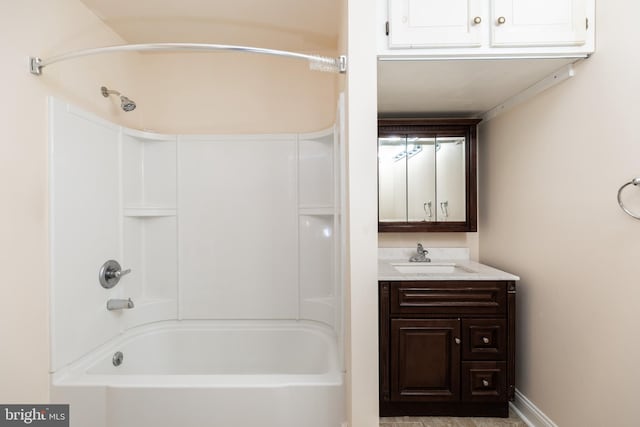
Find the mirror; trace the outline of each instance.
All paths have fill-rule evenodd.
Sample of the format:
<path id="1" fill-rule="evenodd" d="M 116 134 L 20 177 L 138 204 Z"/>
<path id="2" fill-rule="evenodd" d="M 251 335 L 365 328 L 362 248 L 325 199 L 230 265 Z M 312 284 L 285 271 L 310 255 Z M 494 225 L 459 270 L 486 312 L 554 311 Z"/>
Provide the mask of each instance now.
<path id="1" fill-rule="evenodd" d="M 379 231 L 476 231 L 476 170 L 475 161 L 476 126 L 479 120 L 455 119 L 379 119 L 378 158 Z"/>

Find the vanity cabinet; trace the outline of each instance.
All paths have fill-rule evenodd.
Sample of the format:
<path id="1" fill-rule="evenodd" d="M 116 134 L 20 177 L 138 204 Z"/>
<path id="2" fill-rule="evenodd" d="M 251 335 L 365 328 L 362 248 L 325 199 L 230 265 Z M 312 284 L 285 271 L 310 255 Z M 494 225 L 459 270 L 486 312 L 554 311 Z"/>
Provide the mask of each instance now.
<path id="1" fill-rule="evenodd" d="M 515 281 L 380 281 L 379 296 L 380 416 L 421 415 L 508 416 L 508 402 L 513 399 L 515 390 Z"/>
<path id="2" fill-rule="evenodd" d="M 593 19 L 595 8 L 594 0 L 446 0 L 379 0 L 379 13 L 385 21 L 384 38 L 379 38 L 379 53 L 393 55 L 394 51 L 413 50 L 414 54 L 435 55 L 455 54 L 455 49 L 462 49 L 463 55 L 538 55 L 545 54 L 565 56 L 570 55 L 584 55 L 593 52 Z"/>

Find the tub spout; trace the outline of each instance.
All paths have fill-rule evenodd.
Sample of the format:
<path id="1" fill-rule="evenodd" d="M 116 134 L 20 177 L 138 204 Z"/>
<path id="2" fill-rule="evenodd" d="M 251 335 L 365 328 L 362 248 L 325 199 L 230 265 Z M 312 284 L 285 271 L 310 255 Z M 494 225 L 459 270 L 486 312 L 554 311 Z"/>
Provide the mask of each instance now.
<path id="1" fill-rule="evenodd" d="M 111 311 L 114 310 L 130 309 L 134 308 L 134 304 L 130 297 L 127 299 L 109 299 L 107 302 L 107 310 Z"/>

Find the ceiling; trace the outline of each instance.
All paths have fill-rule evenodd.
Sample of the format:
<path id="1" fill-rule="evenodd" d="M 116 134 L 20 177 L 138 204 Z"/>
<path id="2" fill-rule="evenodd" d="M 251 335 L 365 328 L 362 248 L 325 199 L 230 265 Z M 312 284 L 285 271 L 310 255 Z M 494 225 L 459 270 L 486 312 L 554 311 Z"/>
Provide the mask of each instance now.
<path id="1" fill-rule="evenodd" d="M 551 59 L 467 60 L 429 61 L 389 61 L 379 60 L 378 65 L 378 111 L 382 116 L 414 116 L 418 115 L 445 116 L 468 116 L 477 117 L 516 95 L 568 64 L 576 61 L 575 57 Z"/>
<path id="2" fill-rule="evenodd" d="M 80 0 L 128 43 L 179 42 L 247 45 L 289 50 L 316 51 L 336 50 L 339 29 L 340 0 L 181 0 Z"/>
<path id="3" fill-rule="evenodd" d="M 518 94 L 569 63 L 575 62 L 575 58 L 557 58 L 559 59 L 477 60 L 422 61 L 378 61 L 378 113 L 387 116 L 403 116 L 427 115 L 477 117 L 499 105 L 511 97 Z"/>

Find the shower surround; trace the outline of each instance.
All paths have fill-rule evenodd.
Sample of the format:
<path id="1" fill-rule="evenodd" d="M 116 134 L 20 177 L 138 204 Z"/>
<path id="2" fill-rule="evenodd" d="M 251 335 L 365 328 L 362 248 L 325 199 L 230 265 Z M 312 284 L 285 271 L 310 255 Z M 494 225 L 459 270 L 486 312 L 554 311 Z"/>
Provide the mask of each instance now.
<path id="1" fill-rule="evenodd" d="M 262 426 L 338 427 L 343 419 L 343 300 L 342 280 L 343 250 L 340 174 L 341 170 L 340 113 L 333 129 L 307 134 L 251 135 L 163 135 L 123 128 L 103 120 L 56 99 L 50 99 L 51 388 L 53 400 L 71 404 L 73 426 L 123 427 L 137 425 L 154 413 L 154 425 L 203 425 L 195 407 L 200 404 L 222 425 L 250 425 L 258 415 Z M 98 280 L 100 265 L 112 258 L 131 271 L 113 289 L 103 289 Z M 107 311 L 106 300 L 131 298 L 135 308 Z M 111 358 L 120 351 L 122 364 L 113 367 Z"/>

